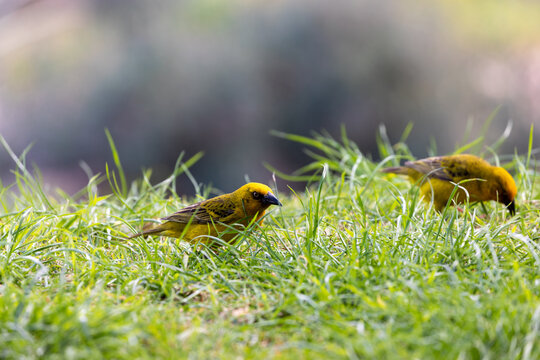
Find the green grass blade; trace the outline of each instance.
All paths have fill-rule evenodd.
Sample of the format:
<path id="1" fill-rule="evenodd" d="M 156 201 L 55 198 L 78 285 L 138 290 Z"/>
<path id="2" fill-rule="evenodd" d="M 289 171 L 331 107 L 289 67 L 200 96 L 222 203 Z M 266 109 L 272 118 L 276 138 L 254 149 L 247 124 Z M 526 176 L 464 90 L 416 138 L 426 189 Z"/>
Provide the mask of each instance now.
<path id="1" fill-rule="evenodd" d="M 113 156 L 113 160 L 119 175 L 120 179 L 120 184 L 119 193 L 125 198 L 127 195 L 128 188 L 127 186 L 127 182 L 123 168 L 120 159 L 118 152 L 113 139 L 108 129 L 105 129 L 105 133 Z"/>

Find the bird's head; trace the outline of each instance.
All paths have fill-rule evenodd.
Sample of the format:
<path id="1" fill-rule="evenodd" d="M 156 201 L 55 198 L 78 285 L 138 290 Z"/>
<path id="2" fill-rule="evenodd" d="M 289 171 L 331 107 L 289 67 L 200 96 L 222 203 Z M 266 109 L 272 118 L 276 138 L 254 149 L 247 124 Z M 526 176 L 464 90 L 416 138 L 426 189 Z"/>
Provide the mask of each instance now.
<path id="1" fill-rule="evenodd" d="M 242 203 L 243 208 L 248 215 L 252 216 L 259 213 L 260 217 L 270 205 L 277 205 L 282 206 L 281 202 L 276 197 L 268 186 L 260 183 L 249 183 L 236 190 L 233 194 L 235 199 Z"/>
<path id="2" fill-rule="evenodd" d="M 494 172 L 497 182 L 497 188 L 495 196 L 496 196 L 495 200 L 507 206 L 507 208 L 512 216 L 515 215 L 515 197 L 517 193 L 517 188 L 515 182 L 513 178 L 508 172 L 508 171 L 501 167 L 495 167 Z"/>

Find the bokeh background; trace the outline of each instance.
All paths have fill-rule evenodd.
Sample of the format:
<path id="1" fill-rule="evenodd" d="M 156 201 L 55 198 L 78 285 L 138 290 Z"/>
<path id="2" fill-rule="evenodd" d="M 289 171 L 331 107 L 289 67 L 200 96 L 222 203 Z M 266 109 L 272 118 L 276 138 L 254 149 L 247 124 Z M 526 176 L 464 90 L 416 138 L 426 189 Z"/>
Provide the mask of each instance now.
<path id="1" fill-rule="evenodd" d="M 87 163 L 94 173 L 104 172 L 105 163 L 113 164 L 104 129 L 110 129 L 129 179 L 140 177 L 142 168 L 152 168 L 154 182 L 170 175 L 180 151 L 190 155 L 204 150 L 205 156 L 191 169 L 197 181 L 228 191 L 243 183 L 245 178 L 270 183 L 271 173 L 261 165 L 265 161 L 285 172 L 291 172 L 307 162 L 301 146 L 270 135 L 270 129 L 305 135 L 324 129 L 337 136 L 342 123 L 361 150 L 377 159 L 375 140 L 378 129 L 384 123 L 391 140 L 396 141 L 410 121 L 415 125 L 407 143 L 418 157 L 425 156 L 433 143 L 440 154 L 451 152 L 463 139 L 469 125 L 472 139 L 495 109 L 499 109 L 489 129 L 488 138 L 498 139 L 511 121 L 512 131 L 500 152 L 525 152 L 531 124 L 536 124 L 534 136 L 538 138 L 540 127 L 540 3 L 536 1 L 437 0 L 333 0 L 258 1 L 254 0 L 197 0 L 187 1 L 102 0 L 88 1 L 64 0 L 31 1 L 0 0 L 0 133 L 17 153 L 34 144 L 26 159 L 40 168 L 47 184 L 73 193 L 88 183 L 80 161 Z M 8 182 L 13 163 L 3 148 L 0 152 L 0 177 Z M 193 188 L 186 179 L 177 192 L 192 194 Z M 293 184 L 278 180 L 279 187 Z"/>

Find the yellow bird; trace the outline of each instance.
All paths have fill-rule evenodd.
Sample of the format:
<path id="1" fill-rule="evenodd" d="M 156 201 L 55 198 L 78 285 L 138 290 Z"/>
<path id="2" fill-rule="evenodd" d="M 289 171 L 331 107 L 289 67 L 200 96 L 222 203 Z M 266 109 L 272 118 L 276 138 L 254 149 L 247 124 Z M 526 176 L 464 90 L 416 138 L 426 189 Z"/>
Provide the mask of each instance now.
<path id="1" fill-rule="evenodd" d="M 238 233 L 237 231 L 241 230 L 250 224 L 259 220 L 264 214 L 266 209 L 271 205 L 282 205 L 268 186 L 258 183 L 249 183 L 232 192 L 190 205 L 162 219 L 163 223 L 152 227 L 134 235 L 129 238 L 147 235 L 159 235 L 171 237 L 182 237 L 186 241 L 193 243 L 200 242 L 208 244 L 213 242 L 212 237 L 218 237 L 226 242 L 230 242 Z"/>
<path id="2" fill-rule="evenodd" d="M 517 188 L 513 178 L 504 168 L 493 166 L 477 156 L 466 154 L 448 156 L 432 157 L 415 161 L 407 161 L 403 166 L 383 169 L 382 172 L 407 175 L 411 181 L 419 184 L 423 196 L 426 201 L 433 201 L 434 206 L 439 212 L 445 207 L 456 185 L 460 185 L 453 199 L 457 204 L 465 202 L 468 194 L 470 201 L 498 201 L 506 206 L 511 215 L 515 215 L 515 204 L 514 199 L 517 192 Z"/>

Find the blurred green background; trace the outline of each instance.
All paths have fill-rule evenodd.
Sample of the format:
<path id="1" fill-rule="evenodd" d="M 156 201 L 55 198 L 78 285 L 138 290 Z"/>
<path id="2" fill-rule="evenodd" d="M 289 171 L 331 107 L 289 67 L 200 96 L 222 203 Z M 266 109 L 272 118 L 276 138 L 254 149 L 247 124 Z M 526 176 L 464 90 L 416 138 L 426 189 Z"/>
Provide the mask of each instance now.
<path id="1" fill-rule="evenodd" d="M 375 140 L 379 125 L 384 124 L 391 140 L 396 141 L 409 121 L 415 124 L 408 143 L 417 157 L 426 156 L 433 141 L 439 154 L 451 152 L 471 124 L 473 138 L 495 108 L 500 107 L 487 137 L 498 138 L 511 120 L 513 129 L 501 152 L 526 151 L 530 126 L 536 124 L 535 137 L 540 131 L 540 4 L 535 1 L 511 1 L 451 0 L 295 1 L 201 0 L 185 1 L 95 0 L 8 1 L 0 1 L 0 132 L 18 154 L 31 143 L 35 143 L 27 158 L 41 169 L 46 183 L 73 193 L 84 186 L 88 179 L 79 162 L 84 161 L 96 174 L 112 161 L 104 129 L 110 129 L 129 179 L 139 177 L 143 168 L 153 168 L 155 182 L 170 174 L 181 150 L 191 155 L 204 150 L 205 156 L 191 169 L 197 181 L 228 191 L 243 183 L 246 175 L 253 181 L 270 183 L 271 173 L 261 165 L 265 161 L 288 173 L 306 164 L 301 146 L 269 135 L 270 129 L 306 135 L 324 129 L 338 137 L 341 123 L 363 151 L 377 158 Z M 13 164 L 4 151 L 0 151 L 0 175 L 7 181 Z M 185 178 L 177 190 L 182 194 L 193 194 L 193 187 Z M 291 184 L 278 179 L 281 188 Z"/>

